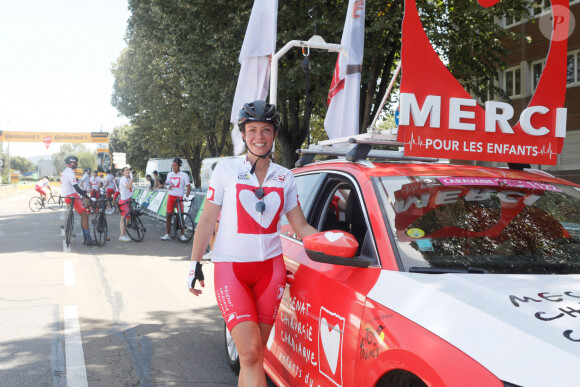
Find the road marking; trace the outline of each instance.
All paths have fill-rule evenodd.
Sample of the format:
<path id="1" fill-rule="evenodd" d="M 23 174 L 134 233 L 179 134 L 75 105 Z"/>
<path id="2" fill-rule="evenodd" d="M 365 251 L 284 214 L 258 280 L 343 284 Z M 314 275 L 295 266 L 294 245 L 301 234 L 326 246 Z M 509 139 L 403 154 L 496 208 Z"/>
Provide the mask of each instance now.
<path id="1" fill-rule="evenodd" d="M 67 241 L 63 240 L 63 252 L 67 253 L 71 251 L 70 249 L 71 248 L 66 246 L 66 242 Z"/>
<path id="2" fill-rule="evenodd" d="M 67 387 L 83 387 L 88 385 L 85 363 L 78 317 L 77 305 L 64 305 L 65 349 Z"/>
<path id="3" fill-rule="evenodd" d="M 75 280 L 74 269 L 72 261 L 65 261 L 64 264 L 64 285 L 65 287 L 70 286 L 74 286 L 75 284 Z"/>

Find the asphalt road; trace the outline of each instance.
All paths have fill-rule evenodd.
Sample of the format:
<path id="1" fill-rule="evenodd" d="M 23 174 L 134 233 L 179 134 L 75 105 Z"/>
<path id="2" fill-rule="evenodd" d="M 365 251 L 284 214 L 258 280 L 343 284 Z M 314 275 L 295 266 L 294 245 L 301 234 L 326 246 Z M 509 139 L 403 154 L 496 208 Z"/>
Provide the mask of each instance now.
<path id="1" fill-rule="evenodd" d="M 12 198 L 0 200 L 0 386 L 237 386 L 237 376 L 230 370 L 226 361 L 223 336 L 223 320 L 216 304 L 213 288 L 213 268 L 211 262 L 203 266 L 208 285 L 203 295 L 197 299 L 186 290 L 186 281 L 191 245 L 176 241 L 162 242 L 159 237 L 164 234 L 164 223 L 142 216 L 147 230 L 144 242 L 118 242 L 120 215 L 107 216 L 110 239 L 103 248 L 83 246 L 80 228 L 80 218 L 77 214 L 75 228 L 77 237 L 72 240 L 70 250 L 64 248 L 61 226 L 64 222 L 65 209 L 55 212 L 45 209 L 33 214 L 27 207 L 34 190 Z"/>

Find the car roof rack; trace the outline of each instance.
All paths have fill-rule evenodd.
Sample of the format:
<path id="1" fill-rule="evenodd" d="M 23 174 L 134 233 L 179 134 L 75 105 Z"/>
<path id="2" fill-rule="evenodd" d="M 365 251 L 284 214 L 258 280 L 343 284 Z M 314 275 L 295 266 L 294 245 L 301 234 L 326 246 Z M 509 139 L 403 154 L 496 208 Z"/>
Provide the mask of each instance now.
<path id="1" fill-rule="evenodd" d="M 388 134 L 383 132 L 370 132 L 358 135 L 343 137 L 331 140 L 320 141 L 317 145 L 311 145 L 306 149 L 298 149 L 296 152 L 301 155 L 300 159 L 296 162 L 295 167 L 301 167 L 313 162 L 317 155 L 343 157 L 348 161 L 353 161 L 365 160 L 369 158 L 384 160 L 399 161 L 439 162 L 438 158 L 415 157 L 405 156 L 403 151 L 393 151 L 372 149 L 373 146 L 396 146 L 400 147 L 404 145 L 403 143 L 396 141 L 396 135 L 392 134 Z M 347 147 L 334 147 L 331 145 L 351 145 Z"/>

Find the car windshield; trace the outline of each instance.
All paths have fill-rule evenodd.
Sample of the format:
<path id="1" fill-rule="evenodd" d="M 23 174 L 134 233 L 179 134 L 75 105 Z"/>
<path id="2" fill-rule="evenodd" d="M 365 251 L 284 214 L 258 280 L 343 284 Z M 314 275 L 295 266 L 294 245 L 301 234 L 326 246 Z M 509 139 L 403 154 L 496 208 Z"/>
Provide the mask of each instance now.
<path id="1" fill-rule="evenodd" d="M 549 274 L 580 273 L 580 189 L 572 186 L 548 184 L 532 181 L 488 178 L 444 177 L 383 177 L 379 179 L 379 198 L 394 238 L 405 270 L 429 272 L 463 271 L 472 272 Z"/>

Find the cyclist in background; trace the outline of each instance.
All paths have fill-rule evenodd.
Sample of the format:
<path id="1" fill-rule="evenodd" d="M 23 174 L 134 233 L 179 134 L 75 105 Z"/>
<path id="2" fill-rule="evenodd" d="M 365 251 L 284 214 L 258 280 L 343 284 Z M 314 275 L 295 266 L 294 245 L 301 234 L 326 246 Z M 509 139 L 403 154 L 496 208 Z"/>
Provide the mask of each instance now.
<path id="1" fill-rule="evenodd" d="M 101 180 L 99 176 L 98 175 L 98 171 L 96 170 L 94 172 L 93 170 L 93 175 L 90 179 L 89 182 L 91 191 L 90 192 L 90 196 L 95 198 L 98 199 L 100 198 L 100 194 Z"/>
<path id="2" fill-rule="evenodd" d="M 36 183 L 35 188 L 36 191 L 43 196 L 43 200 L 47 200 L 47 194 L 44 190 L 44 187 L 47 187 L 52 193 L 52 190 L 49 184 L 48 176 L 44 176 Z"/>
<path id="3" fill-rule="evenodd" d="M 130 211 L 130 203 L 132 195 L 132 191 L 133 177 L 132 173 L 128 167 L 124 167 L 122 171 L 122 176 L 120 179 L 119 187 L 120 195 L 119 207 L 121 211 L 120 234 L 119 241 L 126 242 L 130 241 L 132 239 L 130 237 L 125 235 L 125 226 L 123 221 L 123 217 Z"/>
<path id="4" fill-rule="evenodd" d="M 189 197 L 191 189 L 189 177 L 186 173 L 180 170 L 182 164 L 182 160 L 176 157 L 173 161 L 172 166 L 172 171 L 168 173 L 165 184 L 168 188 L 166 224 L 166 235 L 160 238 L 165 241 L 171 239 L 170 234 L 169 236 L 171 225 L 171 219 L 176 203 L 176 199 L 183 197 L 185 189 L 187 190 L 186 197 Z M 185 240 L 184 231 L 182 228 L 180 239 Z M 179 202 L 182 212 L 183 210 L 183 202 Z"/>
<path id="5" fill-rule="evenodd" d="M 113 201 L 116 201 L 120 194 L 120 189 L 119 191 L 120 184 L 120 180 L 122 176 L 121 172 L 117 172 L 115 179 L 115 185 L 116 183 L 115 191 L 113 197 Z"/>
<path id="6" fill-rule="evenodd" d="M 88 192 L 90 192 L 90 181 L 91 175 L 90 177 L 91 172 L 91 168 L 86 168 L 84 172 L 85 172 L 80 182 L 80 188 Z"/>
<path id="7" fill-rule="evenodd" d="M 74 172 L 78 164 L 78 158 L 73 155 L 66 157 L 65 161 L 66 167 L 61 176 L 61 193 L 68 205 L 71 201 L 70 197 L 80 198 L 80 196 L 90 200 L 96 200 L 90 198 L 83 189 L 80 188 L 77 182 Z M 81 226 L 84 238 L 85 244 L 90 246 L 93 245 L 97 245 L 97 243 L 91 239 L 88 218 L 88 213 L 81 200 L 74 200 L 73 207 L 81 217 Z"/>
<path id="8" fill-rule="evenodd" d="M 103 186 L 106 190 L 106 198 L 109 199 L 107 203 L 107 207 L 106 214 L 108 215 L 112 214 L 113 210 L 111 206 L 111 201 L 113 201 L 114 194 L 117 189 L 117 185 L 114 176 L 112 175 L 110 170 L 106 170 L 106 175 L 103 181 Z"/>

